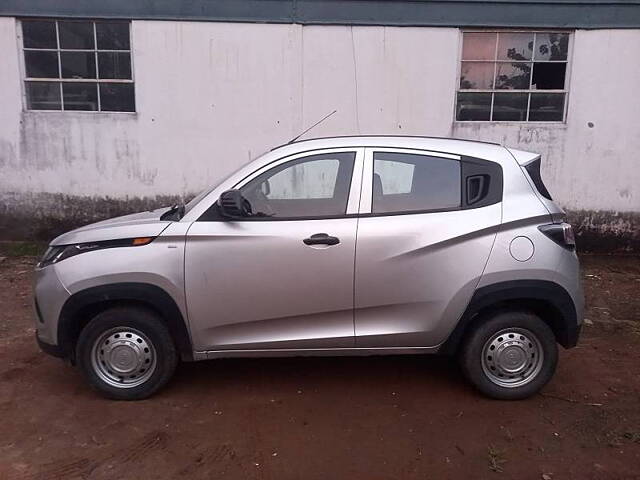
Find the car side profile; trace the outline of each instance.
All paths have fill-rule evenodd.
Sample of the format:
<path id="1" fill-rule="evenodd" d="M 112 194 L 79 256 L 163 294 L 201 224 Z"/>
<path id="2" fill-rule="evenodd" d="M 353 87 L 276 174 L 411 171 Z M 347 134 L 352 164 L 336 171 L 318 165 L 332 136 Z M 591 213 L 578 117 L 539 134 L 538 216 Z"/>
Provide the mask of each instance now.
<path id="1" fill-rule="evenodd" d="M 539 155 L 488 143 L 426 137 L 360 136 L 317 139 L 290 143 L 266 153 L 188 203 L 91 224 L 55 238 L 36 268 L 35 293 L 37 340 L 43 350 L 76 363 L 92 386 L 108 398 L 132 400 L 149 397 L 168 382 L 178 362 L 226 357 L 324 355 L 455 354 L 467 379 L 483 393 L 497 399 L 521 399 L 538 392 L 551 378 L 556 368 L 559 344 L 568 349 L 576 345 L 582 321 L 583 299 L 573 232 L 541 180 Z"/>

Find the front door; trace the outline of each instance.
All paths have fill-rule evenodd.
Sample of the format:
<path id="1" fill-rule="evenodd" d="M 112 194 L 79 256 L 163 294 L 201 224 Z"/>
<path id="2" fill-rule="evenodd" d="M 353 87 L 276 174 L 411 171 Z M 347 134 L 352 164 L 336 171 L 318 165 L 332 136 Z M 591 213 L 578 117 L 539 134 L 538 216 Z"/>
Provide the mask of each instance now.
<path id="1" fill-rule="evenodd" d="M 392 149 L 367 149 L 365 157 L 360 218 L 358 229 L 355 280 L 355 330 L 357 347 L 433 347 L 444 341 L 467 305 L 481 276 L 491 250 L 501 219 L 502 176 L 500 166 L 494 162 L 438 153 Z"/>
<path id="2" fill-rule="evenodd" d="M 214 212 L 193 223 L 187 234 L 185 258 L 185 284 L 189 319 L 195 348 L 199 351 L 230 349 L 301 349 L 354 347 L 353 300 L 353 282 L 357 218 L 347 214 L 357 211 L 361 176 L 354 175 L 355 166 L 362 163 L 361 152 L 341 149 L 302 154 L 276 162 L 256 172 L 236 187 L 250 203 L 252 214 L 246 218 L 230 221 L 215 215 L 216 205 L 212 206 Z"/>

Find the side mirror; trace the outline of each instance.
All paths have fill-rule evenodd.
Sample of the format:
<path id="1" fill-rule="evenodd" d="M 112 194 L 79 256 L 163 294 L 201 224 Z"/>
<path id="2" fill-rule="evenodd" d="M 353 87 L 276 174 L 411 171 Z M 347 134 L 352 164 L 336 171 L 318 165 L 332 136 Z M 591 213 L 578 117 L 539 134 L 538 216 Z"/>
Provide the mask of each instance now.
<path id="1" fill-rule="evenodd" d="M 251 215 L 251 207 L 249 202 L 244 198 L 239 190 L 232 190 L 234 189 L 223 192 L 220 196 L 218 202 L 221 214 L 225 217 L 230 218 L 236 218 L 247 217 Z"/>

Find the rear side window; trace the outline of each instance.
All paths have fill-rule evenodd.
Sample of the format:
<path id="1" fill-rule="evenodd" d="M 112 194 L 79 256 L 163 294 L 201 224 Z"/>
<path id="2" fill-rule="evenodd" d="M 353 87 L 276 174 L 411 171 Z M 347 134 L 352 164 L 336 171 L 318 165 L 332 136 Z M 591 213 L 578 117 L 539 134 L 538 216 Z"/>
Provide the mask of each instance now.
<path id="1" fill-rule="evenodd" d="M 425 211 L 457 208 L 461 206 L 461 165 L 457 160 L 414 154 L 390 152 L 374 152 L 374 160 L 372 214 L 387 213 Z"/>
<path id="2" fill-rule="evenodd" d="M 536 188 L 541 195 L 549 200 L 552 200 L 552 198 L 544 183 L 542 179 L 540 170 L 541 166 L 541 160 L 540 158 L 528 164 L 524 167 L 534 184 Z"/>

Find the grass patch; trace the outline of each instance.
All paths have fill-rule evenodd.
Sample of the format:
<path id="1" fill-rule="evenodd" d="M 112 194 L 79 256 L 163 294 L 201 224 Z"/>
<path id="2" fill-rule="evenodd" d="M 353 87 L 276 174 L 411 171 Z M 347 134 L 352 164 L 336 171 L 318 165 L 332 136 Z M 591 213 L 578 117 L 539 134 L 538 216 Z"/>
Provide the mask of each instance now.
<path id="1" fill-rule="evenodd" d="M 43 242 L 17 241 L 0 241 L 0 256 L 11 257 L 26 257 L 41 256 L 47 248 L 47 243 Z"/>
<path id="2" fill-rule="evenodd" d="M 494 472 L 499 473 L 503 472 L 503 465 L 508 462 L 504 457 L 504 450 L 500 450 L 492 445 L 488 445 L 488 453 L 489 469 Z"/>

